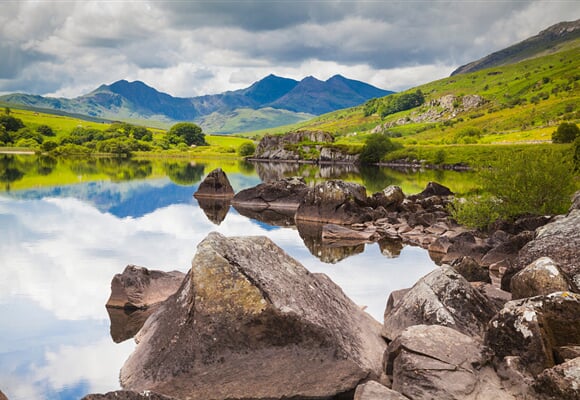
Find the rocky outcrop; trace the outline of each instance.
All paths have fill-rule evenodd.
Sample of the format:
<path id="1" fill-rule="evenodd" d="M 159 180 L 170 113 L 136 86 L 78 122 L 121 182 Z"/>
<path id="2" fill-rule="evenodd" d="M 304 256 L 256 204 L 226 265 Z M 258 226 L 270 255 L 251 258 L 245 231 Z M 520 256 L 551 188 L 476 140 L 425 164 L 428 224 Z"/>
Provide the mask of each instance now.
<path id="1" fill-rule="evenodd" d="M 133 309 L 143 309 L 155 304 L 162 302 L 176 292 L 184 278 L 185 274 L 178 271 L 166 272 L 154 270 L 149 270 L 146 268 L 133 265 L 128 265 L 123 272 L 114 276 L 111 283 L 111 294 L 106 304 L 106 307 Z"/>
<path id="2" fill-rule="evenodd" d="M 387 346 L 380 336 L 380 325 L 356 305 L 325 275 L 312 274 L 265 237 L 228 238 L 212 232 L 199 245 L 189 273 L 177 293 L 171 297 L 149 318 L 137 337 L 139 345 L 120 371 L 123 388 L 134 390 L 149 390 L 178 398 L 201 399 L 325 398 L 353 390 L 362 380 L 380 377 L 382 354 Z"/>
<path id="3" fill-rule="evenodd" d="M 149 391 L 139 392 L 121 390 L 119 391 L 109 392 L 105 394 L 91 394 L 84 397 L 80 400 L 178 400 L 171 397 L 166 396 L 154 393 Z"/>
<path id="4" fill-rule="evenodd" d="M 233 198 L 232 203 L 236 209 L 247 209 L 256 211 L 260 211 L 268 209 L 295 211 L 308 192 L 309 188 L 306 184 L 304 178 L 294 177 L 286 178 L 272 182 L 262 183 L 254 187 L 243 190 L 237 193 Z"/>
<path id="5" fill-rule="evenodd" d="M 194 197 L 199 198 L 230 198 L 234 196 L 234 191 L 225 173 L 220 167 L 216 169 L 212 170 L 200 184 L 197 191 L 195 192 Z"/>
<path id="6" fill-rule="evenodd" d="M 569 292 L 558 292 L 545 296 L 541 296 L 511 301 L 505 304 L 504 308 L 491 320 L 485 338 L 485 343 L 494 352 L 498 364 L 507 357 L 514 356 L 519 358 L 526 371 L 535 376 L 541 373 L 544 369 L 553 367 L 562 357 L 558 355 L 563 347 L 566 351 L 568 346 L 573 346 L 580 343 L 580 321 L 578 317 L 580 313 L 580 295 Z"/>
<path id="7" fill-rule="evenodd" d="M 358 386 L 355 392 L 353 400 L 409 400 L 409 398 L 397 392 L 386 387 L 375 381 L 370 381 L 365 383 Z"/>
<path id="8" fill-rule="evenodd" d="M 567 215 L 555 218 L 553 221 L 541 227 L 536 230 L 534 239 L 529 242 L 521 249 L 515 262 L 506 272 L 502 280 L 502 288 L 509 291 L 511 278 L 519 271 L 536 260 L 541 257 L 549 257 L 556 263 L 567 278 L 573 285 L 574 291 L 579 292 L 580 286 L 580 210 L 574 209 Z"/>
<path id="9" fill-rule="evenodd" d="M 470 336 L 483 336 L 488 322 L 497 311 L 495 304 L 488 299 L 470 285 L 468 281 L 448 266 L 443 266 L 422 278 L 397 301 L 389 299 L 384 317 L 383 336 L 392 341 L 405 329 L 414 325 L 436 325 L 447 326 Z"/>
<path id="10" fill-rule="evenodd" d="M 358 184 L 346 182 L 338 180 L 330 180 L 317 185 L 306 193 L 296 212 L 296 220 L 332 223 L 348 225 L 373 220 L 380 216 L 382 211 L 373 208 L 366 195 L 366 190 L 364 186 Z"/>
<path id="11" fill-rule="evenodd" d="M 386 355 L 386 371 L 388 376 L 392 377 L 392 389 L 401 393 L 411 399 L 455 399 L 459 400 L 474 399 L 514 399 L 502 390 L 499 380 L 489 369 L 480 369 L 485 362 L 481 352 L 480 343 L 468 336 L 448 327 L 433 325 L 416 325 L 405 329 L 389 346 Z"/>
<path id="12" fill-rule="evenodd" d="M 511 281 L 511 290 L 513 299 L 519 299 L 528 297 L 532 297 L 540 295 L 547 295 L 554 292 L 565 291 L 570 290 L 570 286 L 564 276 L 561 272 L 559 267 L 548 257 L 541 257 L 514 275 Z"/>
<path id="13" fill-rule="evenodd" d="M 144 324 L 148 317 L 152 315 L 157 309 L 159 305 L 157 304 L 144 309 L 131 309 L 107 307 L 107 311 L 110 321 L 110 333 L 111 337 L 115 343 L 120 343 L 135 336 Z"/>
<path id="14" fill-rule="evenodd" d="M 301 159 L 301 153 L 308 153 L 313 150 L 319 153 L 322 148 L 324 143 L 331 143 L 335 140 L 329 133 L 321 131 L 298 131 L 288 133 L 284 135 L 279 135 L 275 136 L 269 135 L 264 136 L 260 141 L 256 149 L 253 159 L 264 160 L 270 160 L 297 161 Z"/>

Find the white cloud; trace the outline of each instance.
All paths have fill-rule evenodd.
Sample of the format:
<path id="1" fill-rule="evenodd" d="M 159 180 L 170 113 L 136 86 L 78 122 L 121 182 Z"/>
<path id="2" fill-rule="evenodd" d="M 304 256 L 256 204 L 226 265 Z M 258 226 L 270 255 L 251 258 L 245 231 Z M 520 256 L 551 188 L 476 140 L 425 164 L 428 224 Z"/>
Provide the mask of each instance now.
<path id="1" fill-rule="evenodd" d="M 577 19 L 580 15 L 576 2 L 564 0 L 506 1 L 488 1 L 328 2 L 245 1 L 241 2 L 71 1 L 48 0 L 40 2 L 30 0 L 5 4 L 0 19 L 0 56 L 3 60 L 0 70 L 0 92 L 19 91 L 72 97 L 86 93 L 102 84 L 122 79 L 140 79 L 162 91 L 181 96 L 216 93 L 248 86 L 256 80 L 271 73 L 300 79 L 309 75 L 323 77 L 329 65 L 337 66 L 331 73 L 380 84 L 385 89 L 405 88 L 441 77 L 440 73 L 476 59 L 530 36 L 558 21 Z M 397 71 L 404 71 L 401 81 L 376 77 L 388 72 L 397 77 Z"/>

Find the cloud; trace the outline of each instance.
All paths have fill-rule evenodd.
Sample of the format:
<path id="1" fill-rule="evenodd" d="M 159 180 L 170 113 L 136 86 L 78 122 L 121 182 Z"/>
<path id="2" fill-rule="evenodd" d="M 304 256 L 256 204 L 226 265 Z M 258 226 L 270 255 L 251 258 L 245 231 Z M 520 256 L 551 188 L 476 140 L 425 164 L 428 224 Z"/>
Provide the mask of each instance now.
<path id="1" fill-rule="evenodd" d="M 0 17 L 1 46 L 0 91 L 21 91 L 72 97 L 119 79 L 140 79 L 162 91 L 179 96 L 190 96 L 213 93 L 245 87 L 269 73 L 285 72 L 287 76 L 299 79 L 311 75 L 321 78 L 339 73 L 348 76 L 348 71 L 359 70 L 358 80 L 390 83 L 385 89 L 402 89 L 443 77 L 443 73 L 528 37 L 556 22 L 578 18 L 580 14 L 575 2 L 563 0 L 505 1 L 416 1 L 402 2 L 380 1 L 201 1 L 191 2 L 127 1 L 113 2 L 91 1 L 35 1 L 7 2 Z M 392 79 L 376 77 L 381 74 L 406 76 L 404 80 L 392 83 Z M 413 72 L 424 71 L 413 79 Z M 333 66 L 333 72 L 327 73 L 328 66 Z"/>

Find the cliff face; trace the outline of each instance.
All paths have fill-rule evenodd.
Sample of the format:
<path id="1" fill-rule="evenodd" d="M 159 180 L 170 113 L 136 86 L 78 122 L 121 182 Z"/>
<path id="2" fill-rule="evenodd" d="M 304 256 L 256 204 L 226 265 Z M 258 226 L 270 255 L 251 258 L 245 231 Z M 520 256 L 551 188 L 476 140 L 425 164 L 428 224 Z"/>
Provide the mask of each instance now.
<path id="1" fill-rule="evenodd" d="M 334 138 L 329 133 L 321 131 L 297 131 L 278 136 L 264 136 L 257 147 L 255 154 L 254 159 L 264 161 L 298 161 L 337 163 L 354 163 L 358 162 L 358 155 L 348 154 L 333 146 Z"/>

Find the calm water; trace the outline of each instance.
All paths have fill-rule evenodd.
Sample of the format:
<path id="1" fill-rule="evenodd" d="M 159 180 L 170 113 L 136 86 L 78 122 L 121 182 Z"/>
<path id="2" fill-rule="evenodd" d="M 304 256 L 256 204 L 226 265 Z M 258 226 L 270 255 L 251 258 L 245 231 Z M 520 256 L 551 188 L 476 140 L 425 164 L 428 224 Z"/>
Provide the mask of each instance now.
<path id="1" fill-rule="evenodd" d="M 368 306 L 368 312 L 381 322 L 388 294 L 393 290 L 409 286 L 435 266 L 425 251 L 414 247 L 400 248 L 397 243 L 385 243 L 347 248 L 324 248 L 311 231 L 275 225 L 285 223 L 247 218 L 231 207 L 227 215 L 205 212 L 192 196 L 202 178 L 218 165 L 225 170 L 236 191 L 256 185 L 263 180 L 302 174 L 310 183 L 333 177 L 362 183 L 372 192 L 391 184 L 399 184 L 407 194 L 419 192 L 429 180 L 437 180 L 456 190 L 468 190 L 470 177 L 464 174 L 427 172 L 407 174 L 377 168 L 371 169 L 296 167 L 291 165 L 255 166 L 235 161 L 210 160 L 193 162 L 170 161 L 60 160 L 45 157 L 0 155 L 0 362 L 0 389 L 11 399 L 79 399 L 85 394 L 119 389 L 118 371 L 134 347 L 133 339 L 116 344 L 111 338 L 109 316 L 104 306 L 110 293 L 110 282 L 114 274 L 121 272 L 128 263 L 155 269 L 187 271 L 198 244 L 211 230 L 228 235 L 266 235 L 313 272 L 325 272 L 358 304 Z"/>

